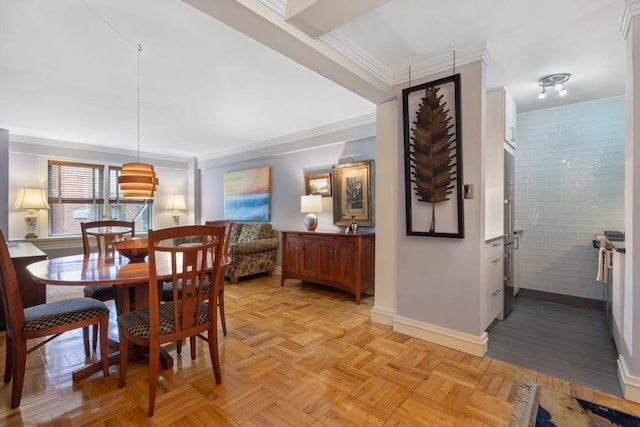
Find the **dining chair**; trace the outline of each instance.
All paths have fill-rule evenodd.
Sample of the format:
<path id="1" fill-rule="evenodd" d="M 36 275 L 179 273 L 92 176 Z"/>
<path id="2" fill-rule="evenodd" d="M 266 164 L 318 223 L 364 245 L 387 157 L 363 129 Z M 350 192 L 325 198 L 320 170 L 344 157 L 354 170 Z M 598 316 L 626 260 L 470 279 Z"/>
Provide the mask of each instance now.
<path id="1" fill-rule="evenodd" d="M 223 333 L 226 337 L 227 333 L 224 305 L 224 284 L 225 270 L 224 265 L 221 264 L 218 293 L 218 305 Z M 223 258 L 227 255 L 233 226 L 233 221 L 223 220 L 211 220 L 205 222 L 205 225 L 225 227 L 225 231 L 223 249 Z M 173 286 L 169 281 L 163 284 L 162 294 L 161 297 L 162 301 L 169 302 L 173 300 Z M 205 296 L 209 291 L 210 281 L 204 281 L 204 290 Z M 178 342 L 178 353 L 181 353 L 181 342 Z"/>
<path id="2" fill-rule="evenodd" d="M 160 345 L 189 338 L 194 342 L 197 336 L 207 341 L 216 384 L 221 384 L 220 362 L 218 352 L 217 319 L 217 292 L 225 229 L 221 227 L 201 225 L 193 225 L 156 230 L 150 230 L 148 234 L 149 250 L 148 260 L 149 268 L 149 307 L 132 311 L 118 317 L 118 324 L 120 343 L 120 369 L 119 386 L 124 387 L 126 379 L 128 352 L 130 343 L 149 347 L 149 402 L 148 417 L 153 416 L 158 378 Z M 156 284 L 167 280 L 171 282 L 174 299 L 170 302 L 160 302 L 160 287 Z M 173 245 L 173 239 L 199 236 L 199 243 L 177 246 Z M 171 265 L 171 277 L 158 275 L 158 267 Z M 203 285 L 209 272 L 213 284 L 205 295 Z M 197 355 L 191 353 L 192 360 Z"/>
<path id="3" fill-rule="evenodd" d="M 27 355 L 65 332 L 82 327 L 85 341 L 85 356 L 90 357 L 88 342 L 88 327 L 92 325 L 100 328 L 100 354 L 104 376 L 109 376 L 107 345 L 107 333 L 109 318 L 109 309 L 103 302 L 85 298 L 73 298 L 24 308 L 20 292 L 18 280 L 3 233 L 0 229 L 0 290 L 6 317 L 6 349 L 4 382 L 7 383 L 13 379 L 12 387 L 11 408 L 20 406 L 25 372 Z M 27 339 L 46 338 L 43 340 L 27 350 Z"/>
<path id="4" fill-rule="evenodd" d="M 96 244 L 96 251 L 99 257 L 109 259 L 115 257 L 115 249 L 113 245 L 113 241 L 127 237 L 135 237 L 135 222 L 122 221 L 116 220 L 104 220 L 100 221 L 81 223 L 83 250 L 85 256 L 91 255 L 91 240 L 95 240 Z M 84 297 L 95 299 L 104 302 L 115 298 L 115 294 L 113 286 L 84 286 L 83 291 Z M 93 327 L 93 349 L 96 350 L 97 338 L 97 329 Z"/>

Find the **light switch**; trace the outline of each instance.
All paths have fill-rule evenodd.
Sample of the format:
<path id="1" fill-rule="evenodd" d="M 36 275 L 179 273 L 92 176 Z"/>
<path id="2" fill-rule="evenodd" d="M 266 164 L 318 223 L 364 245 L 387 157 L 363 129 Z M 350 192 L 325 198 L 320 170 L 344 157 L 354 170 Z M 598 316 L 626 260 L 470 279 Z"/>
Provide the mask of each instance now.
<path id="1" fill-rule="evenodd" d="M 464 199 L 474 199 L 475 196 L 474 191 L 474 185 L 472 184 L 466 184 L 463 186 L 464 192 L 463 191 L 464 197 Z"/>

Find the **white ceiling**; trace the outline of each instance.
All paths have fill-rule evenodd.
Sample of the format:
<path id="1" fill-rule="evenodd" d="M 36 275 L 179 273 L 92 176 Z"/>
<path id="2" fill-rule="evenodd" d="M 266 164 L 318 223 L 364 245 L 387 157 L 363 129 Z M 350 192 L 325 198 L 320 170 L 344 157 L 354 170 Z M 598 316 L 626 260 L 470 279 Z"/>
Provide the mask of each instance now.
<path id="1" fill-rule="evenodd" d="M 135 150 L 137 138 L 136 69 L 137 51 L 132 44 L 143 44 L 140 67 L 141 125 L 140 149 L 144 152 L 183 156 L 214 156 L 273 143 L 289 136 L 372 115 L 376 105 L 178 0 L 0 0 L 0 128 L 9 129 L 12 135 L 31 136 Z M 617 26 L 621 0 L 460 0 L 454 1 L 418 0 L 392 0 L 322 37 L 320 43 L 336 47 L 336 40 L 360 56 L 351 58 L 388 85 L 404 79 L 408 66 L 417 67 L 432 58 L 486 43 L 491 51 L 487 67 L 488 87 L 505 86 L 514 94 L 520 112 L 624 94 L 624 42 Z M 543 101 L 537 100 L 537 78 L 556 72 L 572 72 L 566 97 L 549 96 Z M 284 24 L 285 0 L 261 0 L 279 13 L 270 12 Z M 265 8 L 256 0 L 243 0 L 247 4 Z M 231 0 L 213 2 L 227 5 Z M 102 19 L 118 30 L 117 34 Z"/>

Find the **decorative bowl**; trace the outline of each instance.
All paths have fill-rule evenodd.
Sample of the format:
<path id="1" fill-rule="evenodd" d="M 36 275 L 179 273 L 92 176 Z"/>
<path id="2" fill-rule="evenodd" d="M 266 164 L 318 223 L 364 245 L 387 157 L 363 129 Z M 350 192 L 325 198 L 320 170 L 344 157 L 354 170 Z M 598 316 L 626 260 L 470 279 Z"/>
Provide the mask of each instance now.
<path id="1" fill-rule="evenodd" d="M 113 242 L 115 249 L 122 255 L 126 257 L 131 261 L 142 261 L 148 254 L 148 240 L 140 238 L 131 238 L 133 239 L 122 240 Z"/>

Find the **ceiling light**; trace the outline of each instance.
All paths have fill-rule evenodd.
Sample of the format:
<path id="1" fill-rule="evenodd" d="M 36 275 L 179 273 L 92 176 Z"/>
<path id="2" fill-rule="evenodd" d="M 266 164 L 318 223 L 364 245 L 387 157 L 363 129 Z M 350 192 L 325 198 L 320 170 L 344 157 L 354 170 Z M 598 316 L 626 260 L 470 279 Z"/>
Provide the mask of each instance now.
<path id="1" fill-rule="evenodd" d="M 572 75 L 568 73 L 556 73 L 558 74 L 553 74 L 543 77 L 538 80 L 538 84 L 542 89 L 541 93 L 538 96 L 539 99 L 544 99 L 546 96 L 546 88 L 552 87 L 558 92 L 559 96 L 564 96 L 568 93 L 565 87 L 565 84 Z"/>
<path id="2" fill-rule="evenodd" d="M 542 92 L 538 94 L 538 98 L 541 99 L 545 99 L 546 95 L 546 89 L 544 86 L 542 89 Z"/>

